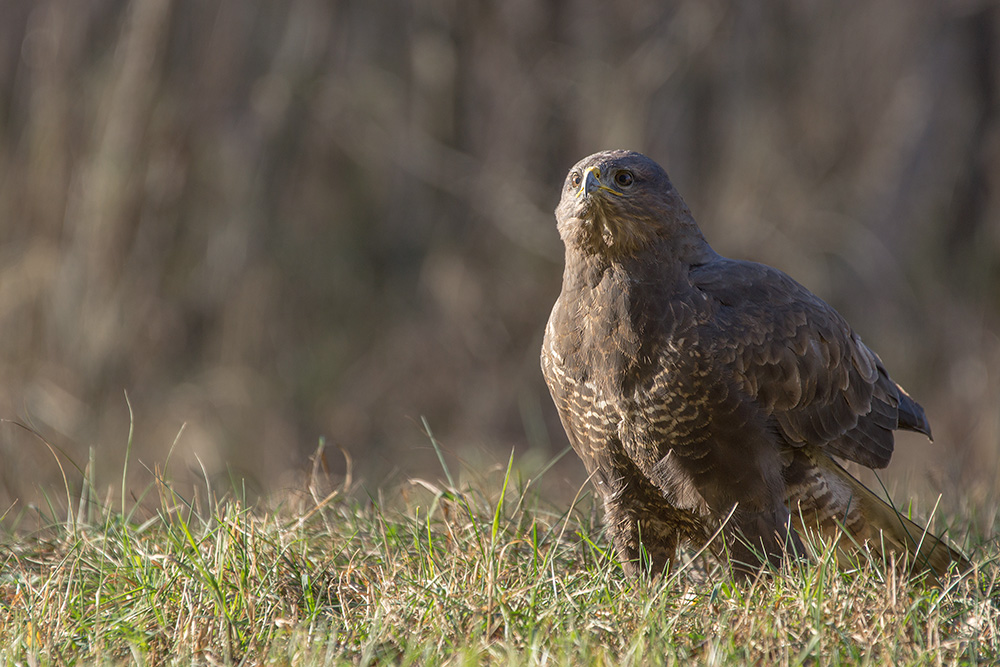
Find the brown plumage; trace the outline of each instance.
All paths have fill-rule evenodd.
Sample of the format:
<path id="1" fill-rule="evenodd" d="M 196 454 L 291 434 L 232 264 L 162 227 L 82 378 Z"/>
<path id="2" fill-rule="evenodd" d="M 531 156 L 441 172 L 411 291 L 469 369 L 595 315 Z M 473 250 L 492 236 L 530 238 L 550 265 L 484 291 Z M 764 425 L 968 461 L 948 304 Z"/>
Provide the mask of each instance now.
<path id="1" fill-rule="evenodd" d="M 625 571 L 636 575 L 645 565 L 657 572 L 670 562 L 680 541 L 702 546 L 721 526 L 720 537 L 708 546 L 729 556 L 738 573 L 756 572 L 763 560 L 778 564 L 785 553 L 805 555 L 801 532 L 811 525 L 830 538 L 846 530 L 841 549 L 867 547 L 941 576 L 953 562 L 967 569 L 965 557 L 894 511 L 842 468 L 836 457 L 880 469 L 890 462 L 896 428 L 931 434 L 923 409 L 891 380 L 882 363 L 836 311 L 785 274 L 764 265 L 724 258 L 713 251 L 662 168 L 639 153 L 612 150 L 586 157 L 570 170 L 555 214 L 566 257 L 562 291 L 551 312 L 542 349 L 543 372 L 571 444 L 583 460 L 603 500 L 609 533 Z"/>

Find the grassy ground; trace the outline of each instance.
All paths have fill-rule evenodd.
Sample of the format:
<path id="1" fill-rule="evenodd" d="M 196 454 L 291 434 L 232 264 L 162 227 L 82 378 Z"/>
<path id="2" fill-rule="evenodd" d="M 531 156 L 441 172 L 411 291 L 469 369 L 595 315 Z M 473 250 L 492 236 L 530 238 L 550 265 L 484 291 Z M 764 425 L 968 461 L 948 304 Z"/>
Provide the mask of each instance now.
<path id="1" fill-rule="evenodd" d="M 671 575 L 653 583 L 629 583 L 608 553 L 600 531 L 600 513 L 586 487 L 571 507 L 550 507 L 540 489 L 542 474 L 524 480 L 509 466 L 459 482 L 445 472 L 443 483 L 416 481 L 386 496 L 343 485 L 326 489 L 316 473 L 302 494 L 271 510 L 248 509 L 235 499 L 204 503 L 195 496 L 184 498 L 154 473 L 147 497 L 134 498 L 117 488 L 99 503 L 89 485 L 36 511 L 46 524 L 37 532 L 11 531 L 0 577 L 0 660 L 5 664 L 84 662 L 331 664 L 475 664 L 485 662 L 524 664 L 995 664 L 1000 658 L 1000 612 L 981 582 L 994 570 L 991 548 L 980 549 L 980 586 L 969 580 L 950 581 L 943 589 L 899 579 L 892 570 L 868 563 L 851 572 L 837 570 L 828 554 L 816 562 L 749 585 L 734 585 L 717 565 L 689 559 Z"/>

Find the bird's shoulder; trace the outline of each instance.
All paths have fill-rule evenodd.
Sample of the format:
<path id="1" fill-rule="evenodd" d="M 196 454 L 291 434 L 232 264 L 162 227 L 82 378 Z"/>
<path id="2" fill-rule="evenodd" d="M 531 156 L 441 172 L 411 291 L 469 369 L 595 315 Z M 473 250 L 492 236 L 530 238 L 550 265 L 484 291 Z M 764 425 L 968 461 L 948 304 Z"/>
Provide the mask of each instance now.
<path id="1" fill-rule="evenodd" d="M 728 307 L 755 312 L 762 308 L 771 312 L 792 311 L 805 311 L 816 317 L 834 320 L 847 326 L 836 311 L 787 274 L 775 268 L 756 262 L 719 257 L 713 261 L 691 267 L 689 275 L 692 287 L 709 296 L 719 303 Z"/>
<path id="2" fill-rule="evenodd" d="M 875 357 L 867 348 L 854 349 L 860 341 L 846 320 L 832 307 L 782 271 L 763 264 L 748 261 L 720 258 L 703 265 L 692 267 L 689 275 L 692 288 L 707 303 L 712 315 L 709 322 L 715 336 L 732 352 L 772 349 L 776 353 L 781 349 L 792 349 L 799 355 L 821 354 L 828 363 L 848 352 L 860 355 L 870 377 L 874 371 Z"/>

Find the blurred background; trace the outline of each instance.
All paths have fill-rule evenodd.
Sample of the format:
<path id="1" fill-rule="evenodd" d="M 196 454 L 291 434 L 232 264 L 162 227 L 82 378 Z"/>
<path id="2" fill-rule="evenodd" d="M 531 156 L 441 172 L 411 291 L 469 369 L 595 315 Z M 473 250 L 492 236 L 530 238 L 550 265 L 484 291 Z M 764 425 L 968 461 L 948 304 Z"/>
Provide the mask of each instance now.
<path id="1" fill-rule="evenodd" d="M 221 475 L 270 490 L 293 484 L 323 436 L 332 473 L 345 474 L 349 453 L 354 473 L 372 486 L 441 471 L 421 418 L 454 460 L 544 463 L 567 445 L 537 366 L 543 328 L 561 281 L 562 253 L 552 214 L 566 170 L 583 155 L 614 146 L 640 150 L 664 165 L 718 252 L 780 267 L 839 309 L 929 414 L 936 442 L 902 435 L 890 474 L 974 501 L 997 486 L 1000 402 L 1000 10 L 994 2 L 888 0 L 642 1 L 300 0 L 4 0 L 0 5 L 0 417 L 27 423 L 56 448 L 75 488 L 92 450 L 97 484 L 119 484 L 132 415 L 134 480 L 148 484 L 148 468 L 166 463 L 174 479 Z M 63 483 L 56 459 L 40 440 L 5 423 L 0 426 L 0 509 Z M 571 454 L 550 481 L 576 489 L 586 475 Z"/>

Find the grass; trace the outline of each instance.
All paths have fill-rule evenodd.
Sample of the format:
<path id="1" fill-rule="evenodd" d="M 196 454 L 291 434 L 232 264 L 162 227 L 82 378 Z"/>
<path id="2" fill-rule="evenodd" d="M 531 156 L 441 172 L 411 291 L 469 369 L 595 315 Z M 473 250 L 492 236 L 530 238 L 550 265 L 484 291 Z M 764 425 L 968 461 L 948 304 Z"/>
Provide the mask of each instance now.
<path id="1" fill-rule="evenodd" d="M 600 530 L 600 511 L 586 486 L 572 506 L 550 506 L 538 488 L 542 473 L 529 479 L 518 474 L 513 455 L 506 467 L 456 480 L 445 466 L 446 484 L 418 480 L 393 491 L 367 492 L 347 481 L 331 489 L 316 470 L 302 493 L 270 509 L 250 508 L 231 498 L 209 503 L 182 496 L 154 470 L 147 494 L 114 509 L 109 501 L 97 502 L 92 483 L 37 512 L 44 525 L 28 534 L 10 531 L 0 579 L 0 660 L 5 664 L 93 663 L 350 664 L 744 664 L 995 664 L 1000 657 L 1000 612 L 982 579 L 996 568 L 982 556 L 979 580 L 954 580 L 942 589 L 905 581 L 875 562 L 851 571 L 838 570 L 830 548 L 814 562 L 750 584 L 733 584 L 719 566 L 690 560 L 656 582 L 629 582 L 608 552 Z"/>

